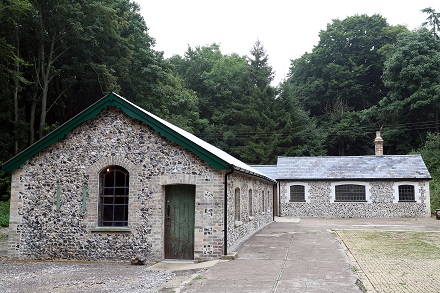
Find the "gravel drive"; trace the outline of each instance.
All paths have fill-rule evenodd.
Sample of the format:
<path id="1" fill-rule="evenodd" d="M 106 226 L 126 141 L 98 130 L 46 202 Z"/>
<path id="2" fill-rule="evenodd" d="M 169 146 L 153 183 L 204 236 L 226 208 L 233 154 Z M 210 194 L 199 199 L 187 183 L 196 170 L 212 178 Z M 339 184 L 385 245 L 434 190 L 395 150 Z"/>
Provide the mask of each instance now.
<path id="1" fill-rule="evenodd" d="M 0 261 L 0 287 L 3 292 L 117 292 L 157 292 L 176 276 L 175 272 L 163 271 L 153 271 L 147 270 L 147 266 L 135 266 L 127 264 L 106 262 L 104 263 L 96 262 L 90 263 L 68 262 L 28 262 Z"/>
<path id="2" fill-rule="evenodd" d="M 6 228 L 0 228 L 0 290 L 2 293 L 17 292 L 64 292 L 170 292 L 169 288 L 176 284 L 175 280 L 184 280 L 189 278 L 195 271 L 158 271 L 148 270 L 148 265 L 136 266 L 120 262 L 84 262 L 62 261 L 6 261 L 7 245 Z"/>

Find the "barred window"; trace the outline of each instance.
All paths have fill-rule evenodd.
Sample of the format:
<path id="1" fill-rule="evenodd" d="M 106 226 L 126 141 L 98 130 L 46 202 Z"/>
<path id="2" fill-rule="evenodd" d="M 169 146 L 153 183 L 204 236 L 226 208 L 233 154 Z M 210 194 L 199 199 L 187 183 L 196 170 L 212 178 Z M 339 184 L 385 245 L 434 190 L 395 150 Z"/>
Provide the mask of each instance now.
<path id="1" fill-rule="evenodd" d="M 253 216 L 253 206 L 252 189 L 249 189 L 249 195 L 248 193 L 249 199 L 248 197 L 249 203 L 249 216 Z"/>
<path id="2" fill-rule="evenodd" d="M 241 189 L 237 188 L 235 190 L 235 221 L 240 221 L 241 217 L 240 204 L 240 190 Z"/>
<path id="3" fill-rule="evenodd" d="M 128 211 L 129 189 L 129 172 L 122 167 L 113 165 L 105 168 L 100 174 L 100 197 L 98 209 L 99 218 L 98 223 L 99 226 L 128 226 Z"/>
<path id="4" fill-rule="evenodd" d="M 361 185 L 351 184 L 344 184 L 346 185 L 341 185 L 335 186 L 335 201 L 344 202 L 362 202 L 366 201 L 366 195 L 365 186 Z"/>
<path id="5" fill-rule="evenodd" d="M 414 202 L 415 200 L 415 189 L 413 185 L 400 185 L 398 186 L 399 196 L 399 202 Z"/>
<path id="6" fill-rule="evenodd" d="M 302 185 L 294 185 L 290 186 L 290 202 L 305 202 L 305 187 Z"/>

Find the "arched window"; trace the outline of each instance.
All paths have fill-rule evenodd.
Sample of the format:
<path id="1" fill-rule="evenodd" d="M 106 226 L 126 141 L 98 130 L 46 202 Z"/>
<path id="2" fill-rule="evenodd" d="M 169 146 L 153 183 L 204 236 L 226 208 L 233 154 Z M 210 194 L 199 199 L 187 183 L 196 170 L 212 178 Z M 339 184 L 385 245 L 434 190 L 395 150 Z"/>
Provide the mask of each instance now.
<path id="1" fill-rule="evenodd" d="M 265 212 L 265 200 L 264 191 L 262 191 L 262 212 Z"/>
<path id="2" fill-rule="evenodd" d="M 129 171 L 119 166 L 113 165 L 105 168 L 100 174 L 100 197 L 98 211 L 99 216 L 98 221 L 98 226 L 128 226 L 128 211 L 129 189 Z"/>
<path id="3" fill-rule="evenodd" d="M 415 200 L 415 190 L 413 185 L 400 185 L 398 186 L 399 198 L 399 202 L 414 202 Z"/>
<path id="4" fill-rule="evenodd" d="M 349 184 L 345 184 L 343 185 L 339 185 L 335 186 L 335 201 L 344 202 L 365 202 L 366 200 L 366 193 L 365 186 L 363 185 Z"/>
<path id="5" fill-rule="evenodd" d="M 237 188 L 235 190 L 235 221 L 240 221 L 241 217 L 240 204 L 240 190 L 241 189 Z"/>
<path id="6" fill-rule="evenodd" d="M 304 185 L 294 185 L 290 186 L 290 202 L 305 202 L 305 189 Z"/>
<path id="7" fill-rule="evenodd" d="M 249 216 L 253 216 L 253 200 L 252 189 L 249 189 L 249 194 L 248 192 L 249 200 L 248 198 L 249 202 Z"/>

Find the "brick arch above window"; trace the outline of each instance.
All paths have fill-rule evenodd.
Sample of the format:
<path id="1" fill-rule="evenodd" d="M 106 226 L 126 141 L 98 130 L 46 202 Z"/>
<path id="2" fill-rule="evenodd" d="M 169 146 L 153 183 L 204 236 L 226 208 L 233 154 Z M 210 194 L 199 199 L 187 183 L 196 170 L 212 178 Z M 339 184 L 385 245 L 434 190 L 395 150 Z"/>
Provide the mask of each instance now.
<path id="1" fill-rule="evenodd" d="M 111 156 L 104 157 L 96 161 L 94 164 L 87 168 L 88 170 L 87 174 L 88 173 L 94 174 L 98 174 L 108 166 L 115 165 L 120 166 L 124 168 L 129 172 L 132 173 L 137 171 L 138 167 L 129 160 L 124 157 L 117 155 L 113 155 Z"/>
<path id="2" fill-rule="evenodd" d="M 98 210 L 100 202 L 100 173 L 106 170 L 108 166 L 118 166 L 125 169 L 130 175 L 129 186 L 130 194 L 138 194 L 140 191 L 140 186 L 137 184 L 138 176 L 141 172 L 141 167 L 134 164 L 129 160 L 119 155 L 113 155 L 111 156 L 103 157 L 90 166 L 85 166 L 85 174 L 84 183 L 86 187 L 86 196 L 84 200 L 86 201 L 85 205 L 87 208 L 85 213 L 86 215 L 86 224 L 88 229 L 99 232 L 103 229 L 98 229 L 100 222 Z M 135 213 L 128 212 L 128 225 L 129 227 L 135 218 Z M 134 196 L 128 202 L 129 211 L 131 205 L 135 204 L 137 200 Z"/>

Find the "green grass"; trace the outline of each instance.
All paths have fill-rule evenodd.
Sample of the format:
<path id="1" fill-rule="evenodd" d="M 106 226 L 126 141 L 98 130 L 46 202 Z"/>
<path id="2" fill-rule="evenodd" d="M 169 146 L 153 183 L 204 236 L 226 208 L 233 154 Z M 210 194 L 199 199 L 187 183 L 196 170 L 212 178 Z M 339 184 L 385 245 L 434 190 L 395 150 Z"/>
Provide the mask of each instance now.
<path id="1" fill-rule="evenodd" d="M 8 227 L 9 225 L 9 208 L 10 206 L 9 201 L 0 201 L 0 227 Z"/>
<path id="2" fill-rule="evenodd" d="M 193 280 L 200 280 L 204 278 L 200 275 L 196 276 Z"/>

